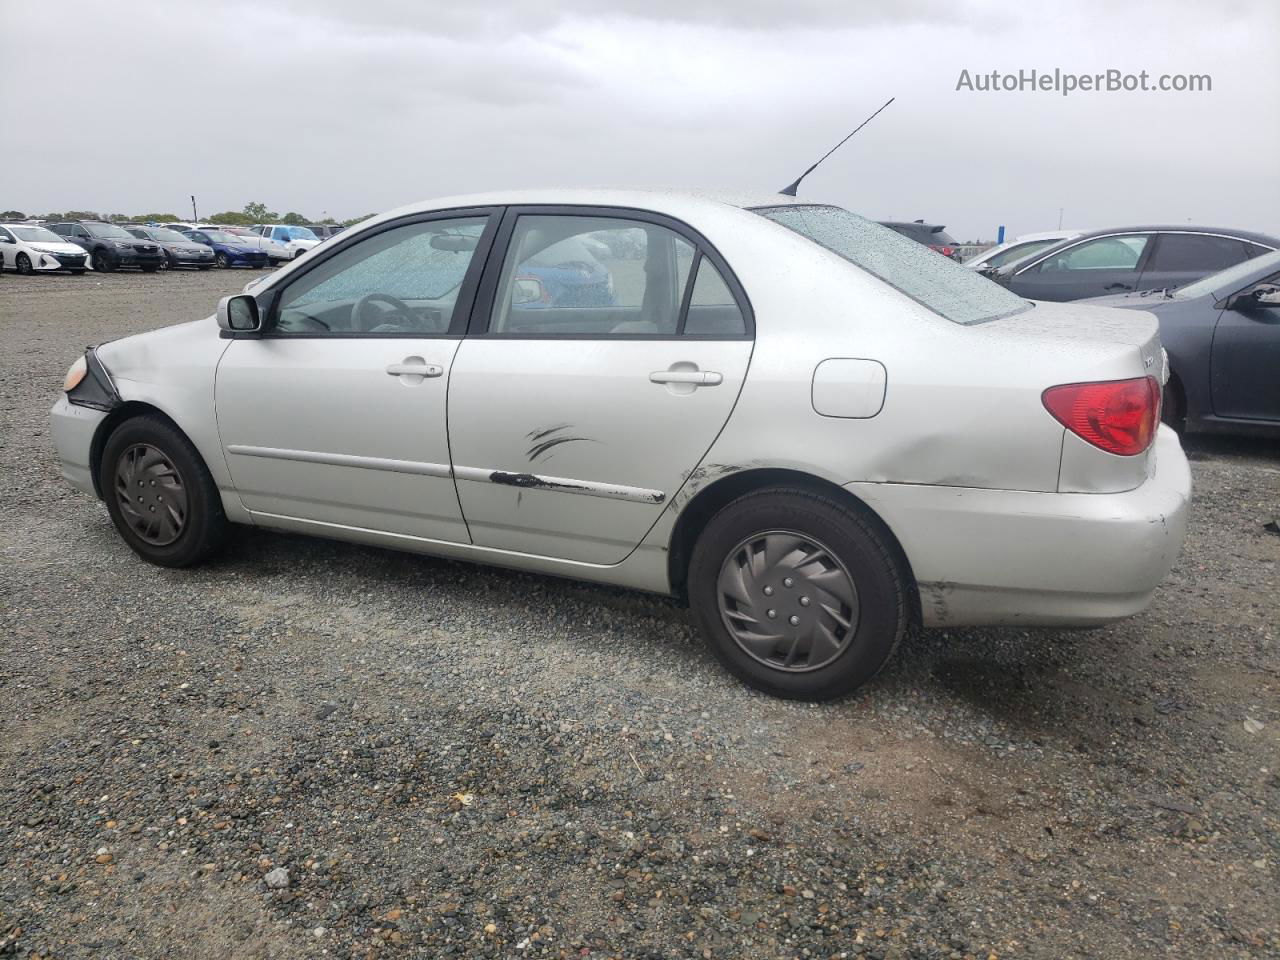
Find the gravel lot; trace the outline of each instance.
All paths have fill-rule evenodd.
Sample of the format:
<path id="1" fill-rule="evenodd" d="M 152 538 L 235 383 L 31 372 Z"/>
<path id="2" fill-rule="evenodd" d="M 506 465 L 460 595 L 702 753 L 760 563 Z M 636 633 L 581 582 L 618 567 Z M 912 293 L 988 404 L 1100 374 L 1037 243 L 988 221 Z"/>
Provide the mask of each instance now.
<path id="1" fill-rule="evenodd" d="M 1262 525 L 1280 514 L 1280 446 L 1258 441 L 1190 440 L 1197 495 L 1185 552 L 1146 615 L 1096 632 L 939 630 L 908 639 L 893 665 L 858 699 L 825 707 L 778 702 L 738 687 L 704 653 L 682 608 L 643 595 L 355 546 L 242 530 L 222 560 L 190 572 L 144 566 L 113 533 L 104 508 L 59 480 L 46 416 L 65 369 L 85 345 L 204 314 L 252 273 L 0 277 L 0 644 L 0 956 L 75 958 L 392 957 L 1012 958 L 1263 957 L 1280 952 L 1280 538 Z"/>

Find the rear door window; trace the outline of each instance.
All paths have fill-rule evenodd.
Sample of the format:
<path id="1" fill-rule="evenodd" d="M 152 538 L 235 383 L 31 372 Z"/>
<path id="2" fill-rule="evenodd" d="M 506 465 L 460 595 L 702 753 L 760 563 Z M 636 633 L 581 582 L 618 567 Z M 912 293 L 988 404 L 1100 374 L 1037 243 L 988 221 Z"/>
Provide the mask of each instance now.
<path id="1" fill-rule="evenodd" d="M 1237 238 L 1197 234 L 1166 233 L 1160 235 L 1159 240 L 1147 269 L 1153 271 L 1182 271 L 1215 272 L 1249 259 L 1245 243 Z"/>

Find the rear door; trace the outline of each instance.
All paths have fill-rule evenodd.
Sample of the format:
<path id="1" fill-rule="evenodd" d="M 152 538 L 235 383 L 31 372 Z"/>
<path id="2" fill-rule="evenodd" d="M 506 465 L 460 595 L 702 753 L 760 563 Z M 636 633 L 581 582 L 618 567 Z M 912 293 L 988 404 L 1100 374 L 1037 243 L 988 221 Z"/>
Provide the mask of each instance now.
<path id="1" fill-rule="evenodd" d="M 1015 273 L 1008 287 L 1015 293 L 1028 299 L 1054 301 L 1067 301 L 1139 290 L 1139 280 L 1148 255 L 1153 235 L 1145 233 L 1111 235 L 1083 240 L 1040 258 Z"/>
<path id="2" fill-rule="evenodd" d="M 425 215 L 383 225 L 334 248 L 259 297 L 267 320 L 261 339 L 234 339 L 219 362 L 215 390 L 218 427 L 228 466 L 244 505 L 262 520 L 302 520 L 319 530 L 353 528 L 422 539 L 468 542 L 451 474 L 446 415 L 448 380 L 487 250 L 497 224 L 491 209 Z"/>
<path id="3" fill-rule="evenodd" d="M 1180 286 L 1250 259 L 1249 244 L 1237 238 L 1210 234 L 1168 232 L 1157 234 L 1152 253 L 1144 267 L 1138 289 L 1161 289 Z"/>
<path id="4" fill-rule="evenodd" d="M 754 329 L 745 293 L 720 256 L 689 227 L 659 216 L 605 208 L 525 208 L 508 210 L 482 285 L 470 333 L 456 356 L 449 392 L 449 428 L 459 500 L 475 544 L 597 564 L 619 563 L 635 548 L 718 435 L 734 405 L 750 361 Z"/>

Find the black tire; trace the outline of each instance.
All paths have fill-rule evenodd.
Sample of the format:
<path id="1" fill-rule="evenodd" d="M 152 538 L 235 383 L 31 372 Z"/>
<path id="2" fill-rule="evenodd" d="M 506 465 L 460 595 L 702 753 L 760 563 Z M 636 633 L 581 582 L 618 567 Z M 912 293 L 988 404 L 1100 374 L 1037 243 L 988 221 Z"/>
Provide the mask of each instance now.
<path id="1" fill-rule="evenodd" d="M 888 660 L 904 635 L 909 621 L 908 581 L 885 534 L 857 510 L 826 495 L 805 490 L 773 488 L 748 493 L 725 506 L 710 520 L 694 546 L 688 576 L 689 603 L 711 651 L 729 671 L 751 687 L 782 698 L 813 701 L 829 700 L 849 694 L 873 678 Z M 816 554 L 800 548 L 785 555 L 794 563 L 796 557 L 820 557 L 794 566 L 778 563 L 750 576 L 751 612 L 773 615 L 773 603 L 781 616 L 797 615 L 797 637 L 810 626 L 803 619 L 816 616 L 832 638 L 825 653 L 817 653 L 817 642 L 801 654 L 797 649 L 812 641 L 779 640 L 770 662 L 740 643 L 728 625 L 732 617 L 745 618 L 747 609 L 725 593 L 722 606 L 721 573 L 754 552 L 766 537 L 793 538 L 823 549 Z M 841 628 L 831 613 L 831 593 L 812 601 L 807 593 L 821 589 L 804 572 L 842 575 L 852 583 L 854 606 L 834 605 L 849 622 L 848 628 Z M 792 578 L 781 579 L 786 569 L 797 573 L 796 590 L 791 589 Z M 759 619 L 755 622 L 769 626 L 769 633 L 788 628 Z M 789 643 L 788 665 L 775 662 Z M 771 600 L 762 596 L 772 590 Z"/>
<path id="2" fill-rule="evenodd" d="M 15 268 L 18 274 L 28 276 L 34 274 L 34 269 L 30 259 L 25 253 L 20 253 L 16 256 L 15 263 Z"/>
<path id="3" fill-rule="evenodd" d="M 147 561 L 163 567 L 187 567 L 201 562 L 220 548 L 225 539 L 228 525 L 216 486 L 198 452 L 184 434 L 165 418 L 153 413 L 124 421 L 111 433 L 105 444 L 99 469 L 99 483 L 111 518 L 121 536 L 134 552 Z M 165 508 L 156 499 L 164 500 L 164 491 L 170 491 L 170 504 L 179 493 L 185 501 L 185 507 L 175 536 L 166 542 L 163 536 L 148 539 L 146 532 L 137 527 L 138 519 L 156 514 L 155 507 Z M 154 450 L 178 480 L 157 487 L 154 479 L 164 471 L 153 468 L 151 473 L 136 469 L 129 477 L 141 477 L 137 492 L 123 474 L 129 468 L 125 460 L 140 450 Z M 133 493 L 141 493 L 133 521 L 126 517 L 122 502 L 122 486 L 126 484 L 131 508 Z"/>
<path id="4" fill-rule="evenodd" d="M 114 272 L 117 268 L 117 263 L 102 250 L 99 250 L 92 253 L 92 266 L 95 271 L 105 273 Z"/>
<path id="5" fill-rule="evenodd" d="M 230 261 L 226 254 L 219 252 L 215 258 L 215 263 L 219 269 L 228 269 L 230 266 Z"/>

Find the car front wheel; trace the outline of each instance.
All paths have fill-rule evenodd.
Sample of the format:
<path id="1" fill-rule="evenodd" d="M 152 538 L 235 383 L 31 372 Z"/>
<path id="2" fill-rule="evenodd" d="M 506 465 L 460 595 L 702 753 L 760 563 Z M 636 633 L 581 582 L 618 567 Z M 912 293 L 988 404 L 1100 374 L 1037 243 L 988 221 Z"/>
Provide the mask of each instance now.
<path id="1" fill-rule="evenodd" d="M 100 272 L 113 272 L 116 268 L 116 264 L 104 251 L 100 250 L 93 253 L 92 258 L 92 265 L 94 270 Z"/>
<path id="2" fill-rule="evenodd" d="M 215 259 L 216 265 L 221 269 L 226 269 L 230 267 L 230 261 L 226 254 L 222 253 L 218 253 Z"/>
<path id="3" fill-rule="evenodd" d="M 16 271 L 22 275 L 30 275 L 34 273 L 33 265 L 29 257 L 25 253 L 21 253 L 16 256 L 15 263 Z"/>
<path id="4" fill-rule="evenodd" d="M 729 671 L 751 686 L 776 696 L 801 700 L 826 700 L 849 694 L 875 676 L 900 642 L 908 623 L 908 591 L 906 579 L 884 534 L 855 509 L 823 494 L 797 489 L 770 489 L 744 495 L 720 510 L 706 526 L 693 549 L 688 578 L 690 604 L 711 651 Z"/>
<path id="5" fill-rule="evenodd" d="M 125 421 L 107 439 L 99 468 L 99 483 L 111 518 L 122 538 L 141 558 L 163 567 L 186 567 L 200 562 L 215 551 L 225 539 L 227 523 L 216 486 L 194 446 L 171 422 L 157 415 L 144 415 Z"/>

